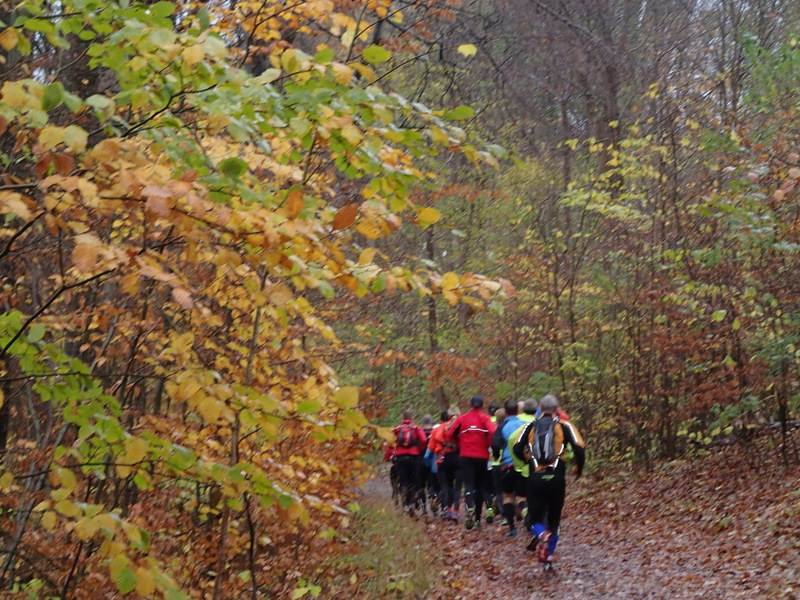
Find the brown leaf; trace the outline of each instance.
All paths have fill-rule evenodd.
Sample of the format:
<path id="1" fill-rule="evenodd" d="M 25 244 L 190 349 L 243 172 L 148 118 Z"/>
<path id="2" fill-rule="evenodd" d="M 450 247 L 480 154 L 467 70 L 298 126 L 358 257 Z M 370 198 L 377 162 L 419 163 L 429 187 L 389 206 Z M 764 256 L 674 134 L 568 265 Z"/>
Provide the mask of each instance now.
<path id="1" fill-rule="evenodd" d="M 352 225 L 355 221 L 359 211 L 359 204 L 353 203 L 340 208 L 334 216 L 332 227 L 335 230 L 340 230 Z"/>
<path id="2" fill-rule="evenodd" d="M 48 151 L 43 153 L 37 162 L 34 167 L 34 172 L 38 178 L 42 178 L 46 175 L 51 163 L 52 159 L 52 153 Z"/>
<path id="3" fill-rule="evenodd" d="M 74 157 L 68 153 L 58 153 L 53 156 L 55 166 L 58 173 L 65 176 L 69 175 L 72 171 L 74 166 Z"/>

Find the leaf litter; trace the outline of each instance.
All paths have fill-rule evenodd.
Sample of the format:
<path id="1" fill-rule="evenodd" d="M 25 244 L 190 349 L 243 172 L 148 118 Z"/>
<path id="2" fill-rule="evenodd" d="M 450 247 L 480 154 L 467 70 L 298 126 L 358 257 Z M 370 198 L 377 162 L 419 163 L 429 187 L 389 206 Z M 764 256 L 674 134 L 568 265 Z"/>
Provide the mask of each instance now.
<path id="1" fill-rule="evenodd" d="M 652 472 L 606 469 L 605 474 L 592 473 L 580 480 L 569 480 L 555 574 L 546 574 L 525 547 L 529 539 L 520 526 L 517 538 L 506 538 L 507 527 L 485 523 L 481 529 L 466 531 L 464 526 L 429 517 L 421 519 L 431 539 L 431 549 L 445 560 L 434 591 L 426 597 L 436 600 L 494 600 L 498 598 L 578 600 L 593 599 L 655 600 L 694 599 L 800 599 L 800 469 L 796 455 L 791 457 L 790 466 L 784 466 L 772 440 L 764 439 L 758 455 L 746 458 L 740 446 L 731 445 L 699 458 L 671 462 Z"/>

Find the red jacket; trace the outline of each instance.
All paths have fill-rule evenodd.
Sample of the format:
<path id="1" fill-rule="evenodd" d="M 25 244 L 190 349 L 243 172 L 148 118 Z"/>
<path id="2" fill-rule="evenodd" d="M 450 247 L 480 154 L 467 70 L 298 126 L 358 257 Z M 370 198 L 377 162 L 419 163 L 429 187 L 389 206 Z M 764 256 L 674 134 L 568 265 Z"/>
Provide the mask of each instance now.
<path id="1" fill-rule="evenodd" d="M 450 436 L 458 441 L 460 448 L 460 457 L 489 459 L 489 448 L 496 426 L 488 415 L 479 408 L 475 408 L 460 416 L 453 425 L 450 431 Z"/>
<path id="2" fill-rule="evenodd" d="M 385 448 L 384 456 L 383 460 L 387 462 L 393 462 L 396 456 L 396 449 L 394 445 L 387 445 L 386 450 Z"/>
<path id="3" fill-rule="evenodd" d="M 396 457 L 407 455 L 418 456 L 424 454 L 425 446 L 427 441 L 427 437 L 421 427 L 412 423 L 410 419 L 402 421 L 401 425 L 394 428 L 394 432 L 396 437 L 398 436 L 398 430 L 402 425 L 411 424 L 414 430 L 414 433 L 417 443 L 409 447 L 402 447 L 396 444 L 395 445 Z"/>

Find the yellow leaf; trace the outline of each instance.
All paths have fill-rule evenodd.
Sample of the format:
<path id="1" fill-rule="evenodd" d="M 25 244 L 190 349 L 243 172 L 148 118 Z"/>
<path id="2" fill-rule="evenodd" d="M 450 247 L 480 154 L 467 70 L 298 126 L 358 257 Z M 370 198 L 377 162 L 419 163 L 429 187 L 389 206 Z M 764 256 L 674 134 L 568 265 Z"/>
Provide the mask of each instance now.
<path id="1" fill-rule="evenodd" d="M 99 528 L 99 525 L 96 520 L 97 519 L 84 517 L 77 522 L 74 530 L 76 534 L 81 540 L 85 541 L 93 537 Z"/>
<path id="2" fill-rule="evenodd" d="M 14 478 L 13 474 L 7 470 L 0 478 L 0 490 L 5 490 L 11 487 L 12 483 L 13 485 Z"/>
<path id="3" fill-rule="evenodd" d="M 12 27 L 7 27 L 4 31 L 0 32 L 0 46 L 7 52 L 11 51 L 17 45 L 19 38 L 19 33 L 17 29 Z"/>
<path id="4" fill-rule="evenodd" d="M 190 331 L 177 336 L 172 343 L 172 348 L 176 354 L 182 354 L 188 351 L 193 346 L 195 339 L 195 334 Z"/>
<path id="5" fill-rule="evenodd" d="M 352 29 L 348 29 L 341 37 L 342 45 L 346 48 L 350 48 L 354 42 L 355 36 L 355 31 Z"/>
<path id="6" fill-rule="evenodd" d="M 358 388 L 353 386 L 348 386 L 346 387 L 342 387 L 334 393 L 334 400 L 339 407 L 343 409 L 350 409 L 357 405 L 358 402 L 359 392 Z"/>
<path id="7" fill-rule="evenodd" d="M 57 516 L 55 512 L 49 511 L 43 514 L 40 522 L 42 527 L 47 531 L 51 531 L 55 528 L 57 520 Z"/>
<path id="8" fill-rule="evenodd" d="M 120 461 L 129 465 L 141 462 L 147 455 L 148 444 L 144 439 L 137 437 L 126 439 L 125 448 L 125 453 L 120 457 Z"/>
<path id="9" fill-rule="evenodd" d="M 444 274 L 442 278 L 441 285 L 442 289 L 448 291 L 452 290 L 458 287 L 459 283 L 459 278 L 457 274 L 453 272 L 449 272 Z"/>
<path id="10" fill-rule="evenodd" d="M 450 139 L 448 135 L 440 128 L 436 126 L 430 126 L 429 130 L 434 141 L 445 144 L 450 144 Z"/>
<path id="11" fill-rule="evenodd" d="M 0 211 L 4 214 L 11 213 L 28 222 L 32 216 L 31 210 L 24 196 L 15 192 L 0 192 L 0 206 L 4 210 Z"/>
<path id="12" fill-rule="evenodd" d="M 330 65 L 331 69 L 333 70 L 335 81 L 342 85 L 348 85 L 352 78 L 354 73 L 353 68 L 344 64 L 335 62 Z"/>
<path id="13" fill-rule="evenodd" d="M 471 44 L 465 44 L 458 46 L 457 51 L 465 57 L 473 56 L 477 53 L 477 49 L 475 45 Z"/>
<path id="14" fill-rule="evenodd" d="M 194 379 L 189 377 L 182 381 L 176 392 L 175 399 L 181 402 L 188 400 L 188 399 L 201 389 L 201 384 Z"/>
<path id="15" fill-rule="evenodd" d="M 80 127 L 75 125 L 70 125 L 63 130 L 63 141 L 72 152 L 83 152 L 86 148 L 88 137 L 88 133 Z"/>
<path id="16" fill-rule="evenodd" d="M 71 470 L 64 468 L 58 468 L 57 473 L 61 483 L 62 488 L 71 492 L 76 488 L 77 484 L 76 478 L 74 474 Z"/>
<path id="17" fill-rule="evenodd" d="M 367 221 L 362 220 L 355 226 L 355 230 L 363 235 L 369 239 L 376 239 L 382 237 L 382 232 L 374 223 Z"/>
<path id="18" fill-rule="evenodd" d="M 221 414 L 221 407 L 218 400 L 210 395 L 201 400 L 197 406 L 198 411 L 207 423 L 213 423 L 217 421 Z"/>
<path id="19" fill-rule="evenodd" d="M 62 142 L 64 131 L 61 127 L 51 125 L 47 125 L 41 129 L 38 140 L 41 145 L 47 150 L 52 150 Z"/>
<path id="20" fill-rule="evenodd" d="M 451 291 L 450 290 L 443 291 L 443 296 L 451 306 L 456 306 L 458 303 L 458 296 Z"/>
<path id="21" fill-rule="evenodd" d="M 23 82 L 8 82 L 8 81 L 3 84 L 2 93 L 2 101 L 10 108 L 19 108 L 28 106 L 32 96 L 25 90 Z"/>
<path id="22" fill-rule="evenodd" d="M 359 260 L 359 265 L 366 265 L 372 263 L 377 252 L 377 248 L 371 247 L 363 250 L 360 255 Z"/>
<path id="23" fill-rule="evenodd" d="M 63 500 L 55 504 L 55 510 L 59 513 L 67 517 L 73 518 L 78 516 L 80 514 L 80 510 L 75 504 L 75 503 L 69 500 Z"/>
<path id="24" fill-rule="evenodd" d="M 95 521 L 98 526 L 106 529 L 112 533 L 116 530 L 116 522 L 112 516 L 106 513 L 104 514 L 100 514 L 95 517 Z"/>
<path id="25" fill-rule="evenodd" d="M 436 223 L 440 219 L 441 215 L 438 210 L 430 207 L 426 207 L 421 210 L 417 215 L 419 220 L 422 224 L 428 225 Z"/>
<path id="26" fill-rule="evenodd" d="M 182 55 L 185 61 L 189 66 L 194 66 L 201 62 L 205 57 L 205 50 L 201 44 L 195 44 L 184 48 Z"/>
<path id="27" fill-rule="evenodd" d="M 139 596 L 143 598 L 152 595 L 155 591 L 156 588 L 154 578 L 151 570 L 140 567 L 136 571 L 136 591 Z"/>
<path id="28" fill-rule="evenodd" d="M 354 125 L 351 124 L 346 126 L 341 130 L 341 134 L 343 138 L 353 146 L 357 146 L 364 138 L 364 137 L 360 129 Z"/>

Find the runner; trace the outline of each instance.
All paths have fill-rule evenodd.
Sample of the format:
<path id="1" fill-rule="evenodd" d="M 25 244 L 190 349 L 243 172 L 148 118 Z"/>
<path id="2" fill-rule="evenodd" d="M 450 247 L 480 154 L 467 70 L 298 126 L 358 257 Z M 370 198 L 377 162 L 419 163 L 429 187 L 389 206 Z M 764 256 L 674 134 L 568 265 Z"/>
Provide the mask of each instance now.
<path id="1" fill-rule="evenodd" d="M 527 550 L 536 551 L 539 561 L 543 563 L 545 572 L 553 572 L 553 560 L 559 536 L 560 521 L 565 499 L 566 483 L 566 461 L 562 459 L 567 446 L 571 447 L 575 462 L 574 472 L 577 477 L 581 476 L 585 460 L 584 442 L 576 427 L 567 420 L 561 420 L 557 413 L 559 406 L 556 396 L 549 394 L 542 398 L 539 407 L 543 416 L 526 426 L 520 438 L 514 445 L 513 452 L 528 463 L 531 469 L 528 485 L 528 499 L 530 530 L 533 536 Z"/>
<path id="2" fill-rule="evenodd" d="M 505 405 L 506 418 L 493 436 L 492 445 L 493 452 L 499 459 L 498 475 L 500 492 L 502 496 L 502 510 L 503 522 L 509 526 L 508 538 L 517 536 L 516 522 L 515 497 L 523 501 L 526 493 L 525 486 L 525 480 L 519 472 L 515 469 L 508 443 L 513 433 L 523 427 L 525 423 L 517 416 L 519 405 L 515 400 L 508 400 Z"/>
<path id="3" fill-rule="evenodd" d="M 404 410 L 402 423 L 394 428 L 396 453 L 395 462 L 403 504 L 403 510 L 413 516 L 417 501 L 420 499 L 419 480 L 419 465 L 427 439 L 422 429 L 412 421 L 413 413 L 409 410 Z"/>
<path id="4" fill-rule="evenodd" d="M 484 400 L 479 394 L 471 398 L 470 402 L 471 410 L 458 418 L 451 428 L 450 439 L 459 442 L 459 454 L 465 487 L 465 502 L 467 514 L 465 525 L 467 529 L 471 529 L 475 526 L 480 527 L 481 511 L 488 470 L 489 447 L 495 427 L 490 418 L 483 410 Z"/>
<path id="5" fill-rule="evenodd" d="M 449 439 L 449 431 L 461 413 L 457 406 L 451 406 L 447 411 L 447 420 L 432 432 L 429 448 L 436 456 L 440 484 L 441 518 L 458 522 L 460 498 L 460 491 L 462 484 L 462 480 L 460 471 L 459 448 L 457 443 Z"/>

